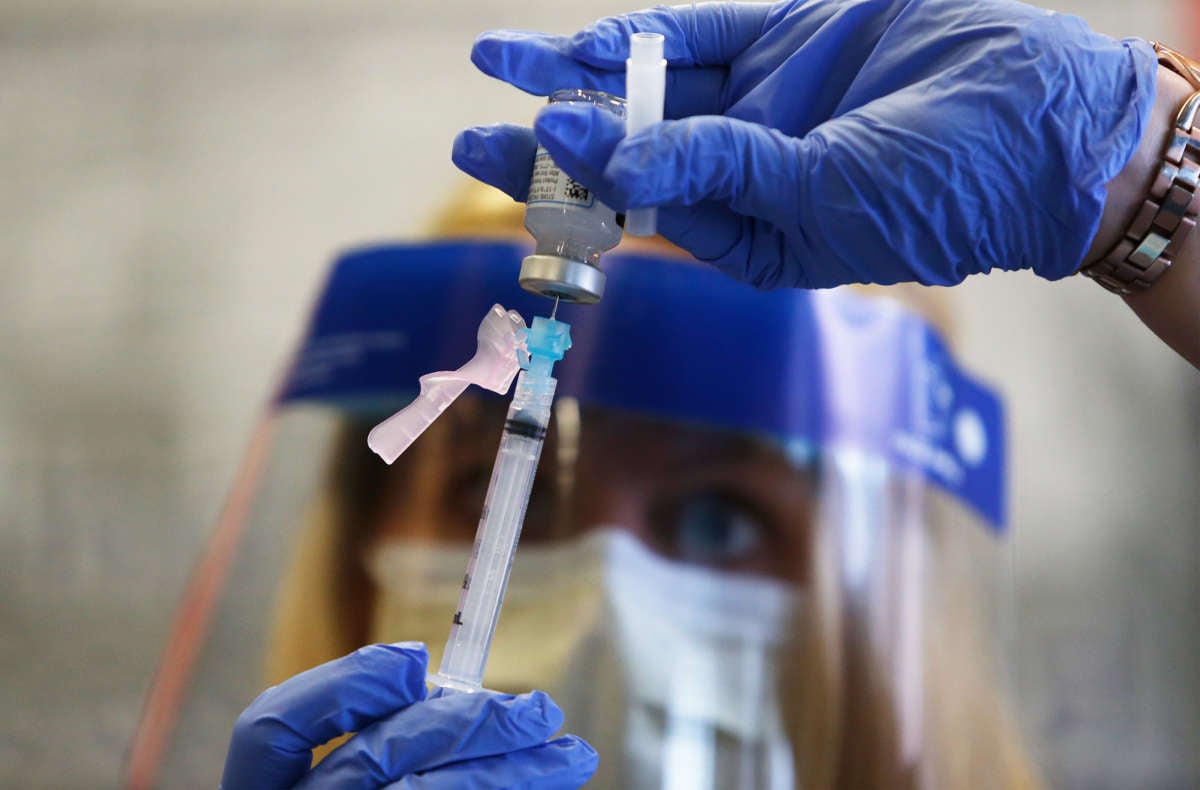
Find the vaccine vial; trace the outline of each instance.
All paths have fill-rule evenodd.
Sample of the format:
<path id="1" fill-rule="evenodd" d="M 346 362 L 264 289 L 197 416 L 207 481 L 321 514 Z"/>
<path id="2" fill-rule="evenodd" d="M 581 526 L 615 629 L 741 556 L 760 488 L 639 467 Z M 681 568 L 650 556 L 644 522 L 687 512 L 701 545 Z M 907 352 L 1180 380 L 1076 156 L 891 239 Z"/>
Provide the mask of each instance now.
<path id="1" fill-rule="evenodd" d="M 536 241 L 535 252 L 523 260 L 519 276 L 520 285 L 526 290 L 551 298 L 580 303 L 598 302 L 604 292 L 605 274 L 597 267 L 600 255 L 618 244 L 622 233 L 615 211 L 597 199 L 591 191 L 571 178 L 556 165 L 547 151 L 539 145 L 536 152 L 525 216 L 525 226 Z M 587 102 L 603 108 L 624 121 L 626 100 L 600 91 L 577 89 L 556 90 L 550 97 L 550 102 Z"/>

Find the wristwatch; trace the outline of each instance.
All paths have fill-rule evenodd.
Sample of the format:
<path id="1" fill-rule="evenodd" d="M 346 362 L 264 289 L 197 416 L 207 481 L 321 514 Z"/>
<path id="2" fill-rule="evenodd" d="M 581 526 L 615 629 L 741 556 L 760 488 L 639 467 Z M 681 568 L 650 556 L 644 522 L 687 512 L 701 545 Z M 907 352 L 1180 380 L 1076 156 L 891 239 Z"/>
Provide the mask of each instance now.
<path id="1" fill-rule="evenodd" d="M 1106 289 L 1123 295 L 1147 289 L 1169 268 L 1177 252 L 1195 228 L 1200 207 L 1200 127 L 1197 123 L 1200 112 L 1200 63 L 1156 42 L 1152 42 L 1160 64 L 1187 79 L 1195 91 L 1181 107 L 1159 171 L 1147 197 L 1121 241 L 1101 260 L 1082 269 L 1081 273 L 1093 279 Z"/>

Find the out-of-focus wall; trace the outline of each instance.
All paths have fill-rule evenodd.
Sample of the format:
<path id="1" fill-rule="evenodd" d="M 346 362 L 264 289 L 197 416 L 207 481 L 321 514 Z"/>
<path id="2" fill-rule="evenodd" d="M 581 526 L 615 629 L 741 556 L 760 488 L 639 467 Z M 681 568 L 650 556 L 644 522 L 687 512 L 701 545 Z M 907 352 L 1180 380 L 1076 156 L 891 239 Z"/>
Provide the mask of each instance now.
<path id="1" fill-rule="evenodd" d="M 510 0 L 297 2 L 11 0 L 0 7 L 0 538 L 0 757 L 6 786 L 68 787 L 113 785 L 176 594 L 215 514 L 258 410 L 332 253 L 347 245 L 410 235 L 459 177 L 448 158 L 452 135 L 467 123 L 529 119 L 540 102 L 476 74 L 465 56 L 476 33 L 495 26 L 571 31 L 597 15 L 635 8 L 638 3 L 557 3 Z M 1147 333 L 1119 301 L 1087 282 L 1046 283 L 1013 273 L 973 279 L 958 291 L 962 347 L 973 368 L 1003 387 L 1010 401 L 1014 463 L 1015 679 L 1024 724 L 1057 787 L 1192 787 L 1200 783 L 1200 568 L 1200 416 L 1200 379 Z M 1105 32 L 1180 40 L 1184 0 L 1078 2 L 1055 7 L 1081 14 Z"/>
<path id="2" fill-rule="evenodd" d="M 972 278 L 961 290 L 960 316 L 966 355 L 1006 390 L 1011 421 L 1015 599 L 1014 684 L 1026 732 L 1053 788 L 1191 788 L 1200 786 L 1200 552 L 1200 376 L 1150 335 L 1120 301 L 1080 277 L 1047 285 L 1024 273 Z M 1137 35 L 1200 53 L 1200 15 L 1187 0 L 1078 2 L 1044 2 L 1044 6 L 1084 16 L 1096 29 L 1117 36 Z"/>

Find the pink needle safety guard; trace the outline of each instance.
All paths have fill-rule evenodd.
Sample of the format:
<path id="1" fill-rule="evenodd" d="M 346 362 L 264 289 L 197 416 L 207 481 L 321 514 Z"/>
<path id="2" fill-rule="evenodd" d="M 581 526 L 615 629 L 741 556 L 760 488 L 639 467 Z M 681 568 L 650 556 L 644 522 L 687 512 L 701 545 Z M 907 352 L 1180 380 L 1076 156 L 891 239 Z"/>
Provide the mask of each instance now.
<path id="1" fill-rule="evenodd" d="M 368 435 L 368 446 L 390 465 L 472 384 L 500 394 L 506 393 L 521 366 L 522 357 L 525 353 L 526 325 L 521 315 L 496 303 L 485 316 L 478 329 L 476 354 L 458 370 L 429 373 L 419 379 L 420 393 L 412 403 L 374 427 Z"/>

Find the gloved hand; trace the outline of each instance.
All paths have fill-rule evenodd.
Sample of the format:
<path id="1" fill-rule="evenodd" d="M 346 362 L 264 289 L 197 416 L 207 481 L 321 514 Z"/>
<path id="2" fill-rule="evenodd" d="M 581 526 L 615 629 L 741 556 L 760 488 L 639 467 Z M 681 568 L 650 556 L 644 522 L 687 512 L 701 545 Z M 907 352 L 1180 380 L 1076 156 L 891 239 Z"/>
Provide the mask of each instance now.
<path id="1" fill-rule="evenodd" d="M 451 695 L 425 700 L 426 648 L 420 643 L 371 646 L 303 673 L 262 693 L 239 717 L 233 732 L 222 779 L 222 790 L 283 790 L 287 788 L 461 788 L 482 787 L 575 788 L 585 783 L 596 770 L 597 754 L 583 741 L 571 735 L 546 741 L 562 725 L 562 713 L 550 698 L 541 692 L 517 696 L 488 693 Z M 310 770 L 313 748 L 349 731 L 357 733 Z"/>
<path id="2" fill-rule="evenodd" d="M 631 31 L 664 33 L 668 72 L 665 117 L 671 119 L 624 140 L 621 121 L 586 103 L 560 103 L 543 108 L 532 130 L 506 124 L 468 129 L 455 140 L 454 160 L 461 169 L 524 200 L 537 136 L 561 168 L 617 210 L 658 205 L 660 234 L 736 277 L 761 286 L 828 287 L 850 282 L 954 284 L 973 273 L 1026 267 L 1051 280 L 1076 271 L 1099 225 L 1107 183 L 1122 169 L 1139 143 L 1155 96 L 1156 56 L 1145 41 L 1116 41 L 1091 31 L 1081 20 L 1005 0 L 792 0 L 769 5 L 720 3 L 658 8 L 599 21 L 572 37 L 510 31 L 483 34 L 474 45 L 472 59 L 481 70 L 538 96 L 563 87 L 585 87 L 624 95 L 624 65 Z"/>

